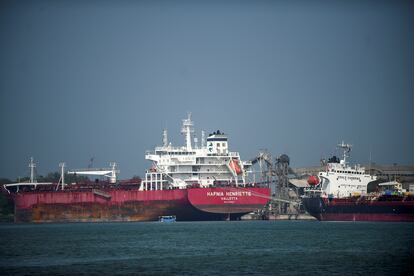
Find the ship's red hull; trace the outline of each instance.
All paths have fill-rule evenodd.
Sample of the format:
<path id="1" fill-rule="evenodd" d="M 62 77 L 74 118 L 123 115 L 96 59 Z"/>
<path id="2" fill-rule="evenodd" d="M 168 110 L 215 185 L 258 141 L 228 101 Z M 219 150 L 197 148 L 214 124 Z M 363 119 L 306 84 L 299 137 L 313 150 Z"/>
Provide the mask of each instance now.
<path id="1" fill-rule="evenodd" d="M 174 215 L 180 220 L 218 220 L 226 218 L 237 218 L 246 213 L 262 208 L 267 202 L 270 195 L 270 189 L 266 188 L 227 188 L 200 188 L 176 190 L 164 190 L 144 191 L 121 189 L 108 189 L 104 190 L 90 189 L 83 191 L 37 191 L 14 194 L 15 210 L 15 222 L 58 222 L 107 221 L 148 221 L 157 220 L 159 216 Z"/>
<path id="2" fill-rule="evenodd" d="M 382 196 L 377 198 L 367 197 L 361 197 L 337 199 L 332 199 L 317 197 L 302 198 L 302 201 L 307 211 L 316 218 L 321 221 L 389 221 L 398 222 L 409 221 L 414 222 L 414 198 L 410 196 L 406 197 L 400 196 Z"/>

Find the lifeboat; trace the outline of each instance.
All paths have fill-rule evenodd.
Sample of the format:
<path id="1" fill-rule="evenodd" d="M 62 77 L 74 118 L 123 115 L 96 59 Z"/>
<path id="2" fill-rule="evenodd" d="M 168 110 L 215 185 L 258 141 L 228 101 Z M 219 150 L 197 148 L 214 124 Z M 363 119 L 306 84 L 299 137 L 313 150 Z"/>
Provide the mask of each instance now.
<path id="1" fill-rule="evenodd" d="M 242 170 L 238 160 L 236 159 L 231 159 L 230 163 L 229 165 L 232 170 L 238 175 L 242 174 Z"/>
<path id="2" fill-rule="evenodd" d="M 314 186 L 318 185 L 320 181 L 318 177 L 318 176 L 311 175 L 310 177 L 309 175 L 308 181 L 307 179 L 308 184 Z"/>

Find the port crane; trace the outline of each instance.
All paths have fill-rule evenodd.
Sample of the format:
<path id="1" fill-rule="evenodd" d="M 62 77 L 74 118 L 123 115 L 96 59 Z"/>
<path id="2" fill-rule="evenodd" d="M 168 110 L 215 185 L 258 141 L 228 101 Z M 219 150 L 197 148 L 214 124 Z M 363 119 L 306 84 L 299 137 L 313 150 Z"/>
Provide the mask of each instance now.
<path id="1" fill-rule="evenodd" d="M 115 184 L 117 181 L 117 176 L 120 172 L 117 168 L 117 164 L 114 162 L 110 162 L 109 166 L 111 167 L 107 168 L 95 168 L 79 169 L 73 170 L 66 172 L 69 174 L 79 175 L 90 176 L 103 176 L 108 178 L 111 184 Z"/>
<path id="2" fill-rule="evenodd" d="M 273 160 L 272 155 L 266 150 L 261 150 L 254 158 L 250 160 L 252 165 L 258 164 L 261 181 L 262 183 L 266 183 L 272 188 L 273 194 L 269 199 L 271 200 L 265 211 L 269 211 L 276 208 L 279 214 L 283 214 L 288 213 L 289 206 L 291 206 L 296 210 L 298 210 L 301 204 L 300 200 L 291 199 L 289 195 L 289 175 L 293 175 L 297 177 L 296 173 L 290 168 L 290 158 L 284 153 Z"/>

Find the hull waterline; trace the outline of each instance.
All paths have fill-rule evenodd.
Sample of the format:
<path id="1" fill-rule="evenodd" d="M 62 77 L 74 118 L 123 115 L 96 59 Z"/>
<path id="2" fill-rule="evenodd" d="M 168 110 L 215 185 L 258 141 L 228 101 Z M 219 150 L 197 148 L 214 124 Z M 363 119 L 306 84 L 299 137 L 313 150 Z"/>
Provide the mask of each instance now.
<path id="1" fill-rule="evenodd" d="M 303 198 L 302 201 L 307 211 L 316 218 L 321 221 L 369 221 L 414 222 L 414 201 L 410 198 L 403 201 L 402 199 L 396 200 L 390 198 L 387 200 L 363 200 L 355 198 L 347 199 L 334 199 L 330 200 L 326 198 L 316 197 L 309 198 Z"/>

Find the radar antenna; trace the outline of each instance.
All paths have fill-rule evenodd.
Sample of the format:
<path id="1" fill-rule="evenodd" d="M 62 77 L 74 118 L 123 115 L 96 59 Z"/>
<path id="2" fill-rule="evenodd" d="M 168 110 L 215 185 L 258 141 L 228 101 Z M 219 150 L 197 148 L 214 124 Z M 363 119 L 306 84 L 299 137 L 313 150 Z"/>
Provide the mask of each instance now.
<path id="1" fill-rule="evenodd" d="M 347 162 L 346 161 L 348 157 L 350 157 L 349 153 L 351 150 L 352 146 L 351 144 L 347 144 L 342 141 L 342 143 L 338 144 L 337 147 L 343 150 L 343 158 L 340 162 L 341 164 L 346 165 Z"/>
<path id="2" fill-rule="evenodd" d="M 89 161 L 88 168 L 93 168 L 94 157 L 91 157 Z"/>

